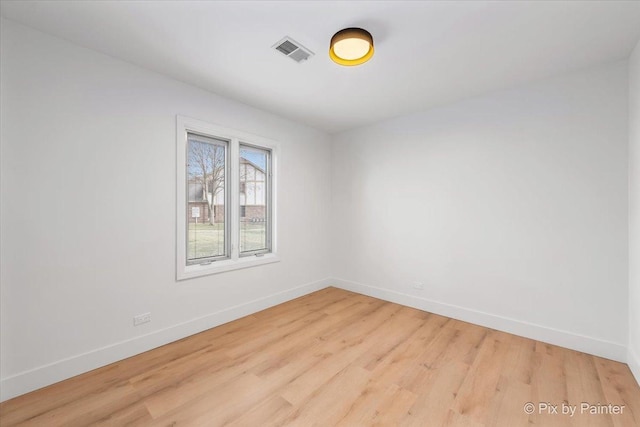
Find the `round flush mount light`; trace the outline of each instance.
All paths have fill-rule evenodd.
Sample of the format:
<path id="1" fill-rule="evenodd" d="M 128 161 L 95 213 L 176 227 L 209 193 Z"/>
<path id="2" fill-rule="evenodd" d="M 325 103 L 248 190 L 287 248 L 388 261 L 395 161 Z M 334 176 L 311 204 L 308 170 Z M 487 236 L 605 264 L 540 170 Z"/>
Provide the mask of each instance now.
<path id="1" fill-rule="evenodd" d="M 368 61 L 374 54 L 373 36 L 366 30 L 359 28 L 346 28 L 336 33 L 331 39 L 329 55 L 332 60 L 340 65 L 349 66 L 353 66 L 362 64 Z"/>

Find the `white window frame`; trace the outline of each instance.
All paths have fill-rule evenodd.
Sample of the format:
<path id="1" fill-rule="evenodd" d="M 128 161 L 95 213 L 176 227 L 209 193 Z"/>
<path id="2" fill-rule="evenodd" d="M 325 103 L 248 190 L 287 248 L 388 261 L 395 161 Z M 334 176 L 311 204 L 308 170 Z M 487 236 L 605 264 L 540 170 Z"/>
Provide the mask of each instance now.
<path id="1" fill-rule="evenodd" d="M 277 262 L 280 260 L 277 251 L 277 175 L 278 145 L 276 141 L 233 129 L 178 115 L 176 121 L 176 154 L 177 162 L 176 185 L 176 279 L 182 280 Z M 227 158 L 230 177 L 227 181 L 229 186 L 225 191 L 230 191 L 230 204 L 227 208 L 230 217 L 225 219 L 230 231 L 230 253 L 228 258 L 213 261 L 202 264 L 187 264 L 187 257 L 187 181 L 187 132 L 195 133 L 218 139 L 229 141 Z M 240 202 L 239 193 L 239 160 L 240 144 L 243 144 L 270 150 L 270 199 L 268 203 L 270 207 L 270 251 L 259 253 L 253 256 L 240 256 L 239 249 Z"/>

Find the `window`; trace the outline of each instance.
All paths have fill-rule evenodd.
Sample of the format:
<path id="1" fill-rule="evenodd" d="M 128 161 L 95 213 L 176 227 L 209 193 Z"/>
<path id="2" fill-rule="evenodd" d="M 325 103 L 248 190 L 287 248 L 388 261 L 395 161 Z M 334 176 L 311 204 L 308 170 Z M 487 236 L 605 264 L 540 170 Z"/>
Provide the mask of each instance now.
<path id="1" fill-rule="evenodd" d="M 178 116 L 177 124 L 177 276 L 179 280 L 278 261 L 275 243 L 275 156 L 277 144 L 270 140 L 231 129 L 227 129 L 196 120 Z"/>
<path id="2" fill-rule="evenodd" d="M 240 228 L 240 255 L 244 256 L 268 252 L 270 245 L 270 212 L 269 193 L 271 168 L 270 163 L 271 151 L 267 149 L 240 144 L 240 190 L 241 215 Z"/>
<path id="3" fill-rule="evenodd" d="M 187 132 L 187 166 L 186 175 L 189 198 L 186 205 L 187 213 L 186 225 L 187 229 L 187 264 L 193 264 L 207 262 L 222 258 L 227 258 L 229 253 L 227 218 L 227 194 L 226 190 L 228 173 L 227 166 L 228 141 L 222 140 Z"/>

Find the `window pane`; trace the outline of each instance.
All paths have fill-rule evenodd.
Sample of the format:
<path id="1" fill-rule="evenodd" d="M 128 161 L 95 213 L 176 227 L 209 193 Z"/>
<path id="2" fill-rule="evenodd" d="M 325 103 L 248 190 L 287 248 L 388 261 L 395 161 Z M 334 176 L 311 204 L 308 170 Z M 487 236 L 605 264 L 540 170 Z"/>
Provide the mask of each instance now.
<path id="1" fill-rule="evenodd" d="M 226 156 L 227 142 L 194 134 L 188 133 L 187 172 L 188 197 L 187 204 L 187 263 L 196 263 L 205 261 L 209 258 L 227 256 L 225 216 L 226 197 L 225 193 L 226 181 Z"/>
<path id="2" fill-rule="evenodd" d="M 240 144 L 240 183 L 239 187 L 240 195 L 240 253 L 262 252 L 270 250 L 270 195 L 269 187 L 270 151 Z"/>

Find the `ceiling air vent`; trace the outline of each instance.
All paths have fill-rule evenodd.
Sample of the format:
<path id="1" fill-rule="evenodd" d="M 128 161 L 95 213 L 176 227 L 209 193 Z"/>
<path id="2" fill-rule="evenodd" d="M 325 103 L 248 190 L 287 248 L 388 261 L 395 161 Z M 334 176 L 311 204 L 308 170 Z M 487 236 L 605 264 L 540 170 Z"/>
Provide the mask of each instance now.
<path id="1" fill-rule="evenodd" d="M 310 50 L 304 47 L 299 43 L 295 41 L 288 37 L 285 37 L 280 41 L 273 46 L 273 48 L 288 57 L 299 63 L 304 61 L 314 55 Z"/>

